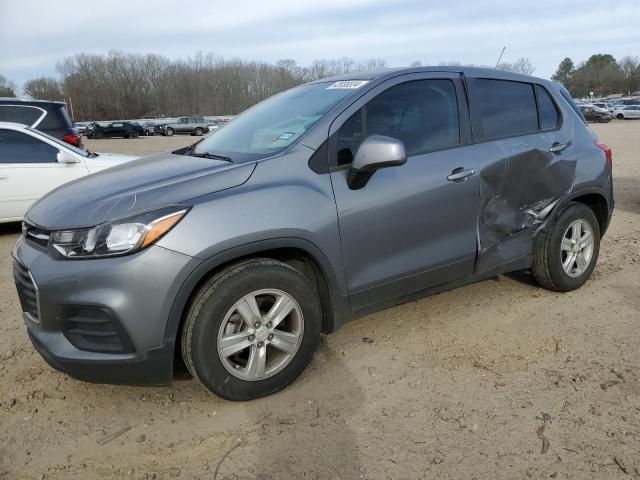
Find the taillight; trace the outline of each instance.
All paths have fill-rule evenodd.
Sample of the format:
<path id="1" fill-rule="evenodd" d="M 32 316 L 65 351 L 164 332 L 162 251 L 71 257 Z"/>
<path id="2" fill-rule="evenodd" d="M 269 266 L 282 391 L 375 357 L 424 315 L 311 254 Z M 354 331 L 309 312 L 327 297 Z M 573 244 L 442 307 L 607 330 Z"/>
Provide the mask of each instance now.
<path id="1" fill-rule="evenodd" d="M 596 146 L 605 152 L 605 153 L 606 160 L 608 164 L 612 169 L 612 152 L 611 148 L 607 145 L 603 143 L 600 143 L 596 142 Z"/>
<path id="2" fill-rule="evenodd" d="M 63 141 L 64 141 L 75 146 L 80 146 L 80 137 L 76 135 L 66 135 L 63 137 Z"/>

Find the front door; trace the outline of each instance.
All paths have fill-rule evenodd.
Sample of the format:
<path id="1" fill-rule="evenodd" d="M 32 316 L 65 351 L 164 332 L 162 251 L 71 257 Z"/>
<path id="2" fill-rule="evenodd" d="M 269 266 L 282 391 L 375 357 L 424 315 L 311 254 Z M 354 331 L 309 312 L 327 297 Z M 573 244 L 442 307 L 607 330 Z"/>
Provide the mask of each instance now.
<path id="1" fill-rule="evenodd" d="M 476 256 L 477 206 L 479 187 L 474 149 L 470 144 L 467 110 L 460 80 L 457 75 L 432 73 L 397 77 L 377 87 L 338 118 L 332 126 L 329 145 L 332 167 L 331 175 L 337 206 L 344 262 L 353 310 L 395 299 L 404 295 L 468 276 L 472 273 Z M 347 183 L 348 168 L 361 142 L 368 136 L 374 134 L 392 137 L 403 141 L 408 158 L 405 165 L 377 170 L 363 189 L 351 190 Z"/>

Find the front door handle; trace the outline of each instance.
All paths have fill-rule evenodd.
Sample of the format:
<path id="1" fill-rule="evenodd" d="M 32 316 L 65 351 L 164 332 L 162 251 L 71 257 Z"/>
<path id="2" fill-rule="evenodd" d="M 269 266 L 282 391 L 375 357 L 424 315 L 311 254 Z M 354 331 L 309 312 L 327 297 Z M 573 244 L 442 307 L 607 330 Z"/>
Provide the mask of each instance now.
<path id="1" fill-rule="evenodd" d="M 8 179 L 8 175 L 4 174 L 0 174 L 0 180 L 4 180 Z"/>
<path id="2" fill-rule="evenodd" d="M 471 176 L 475 174 L 475 170 L 471 169 L 466 170 L 462 167 L 457 167 L 459 168 L 454 169 L 451 174 L 446 177 L 448 181 L 458 182 L 466 180 L 466 178 Z"/>
<path id="3" fill-rule="evenodd" d="M 554 142 L 550 148 L 549 147 L 549 152 L 553 153 L 557 153 L 561 152 L 567 148 L 571 145 L 571 142 L 566 143 L 562 144 L 558 142 Z"/>

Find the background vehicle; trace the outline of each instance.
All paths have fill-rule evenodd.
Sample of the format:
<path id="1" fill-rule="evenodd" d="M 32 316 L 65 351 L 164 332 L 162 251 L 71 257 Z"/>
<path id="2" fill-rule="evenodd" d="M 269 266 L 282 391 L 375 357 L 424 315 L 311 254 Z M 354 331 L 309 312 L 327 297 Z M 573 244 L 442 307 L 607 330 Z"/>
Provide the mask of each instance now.
<path id="1" fill-rule="evenodd" d="M 0 98 L 0 122 L 12 122 L 24 124 L 37 129 L 62 140 L 72 145 L 82 147 L 82 136 L 76 128 L 74 128 L 67 112 L 65 103 L 56 101 L 34 100 L 26 100 L 15 98 Z"/>
<path id="2" fill-rule="evenodd" d="M 200 136 L 208 132 L 208 122 L 202 117 L 179 117 L 176 122 L 165 124 L 162 128 L 162 135 L 171 136 L 175 134 L 181 134 L 188 133 L 192 135 Z"/>
<path id="3" fill-rule="evenodd" d="M 276 95 L 239 116 L 222 129 L 191 146 L 117 167 L 60 188 L 31 207 L 24 222 L 27 232 L 34 226 L 49 239 L 48 250 L 39 249 L 28 237 L 20 239 L 15 250 L 17 283 L 23 298 L 39 290 L 41 310 L 26 300 L 22 303 L 32 343 L 53 366 L 79 378 L 121 382 L 163 384 L 171 381 L 174 359 L 181 356 L 190 372 L 205 388 L 227 399 L 244 400 L 270 394 L 293 382 L 308 364 L 323 332 L 331 333 L 352 319 L 402 301 L 511 271 L 530 270 L 540 286 L 557 291 L 577 290 L 591 276 L 613 209 L 611 149 L 598 142 L 564 87 L 545 80 L 492 70 L 462 67 L 423 67 L 345 76 L 313 82 Z"/>
<path id="4" fill-rule="evenodd" d="M 124 162 L 136 158 L 131 156 L 107 154 L 98 154 L 86 151 L 63 142 L 47 134 L 26 126 L 14 123 L 0 122 L 0 223 L 22 220 L 24 214 L 31 204 L 46 193 L 67 182 Z"/>
<path id="5" fill-rule="evenodd" d="M 620 119 L 635 119 L 640 118 L 640 105 L 630 105 L 628 106 L 623 106 L 615 109 L 612 114 L 615 118 Z"/>
<path id="6" fill-rule="evenodd" d="M 77 122 L 75 123 L 74 124 L 74 128 L 76 128 L 80 134 L 84 134 L 87 128 L 90 124 L 92 122 Z"/>
<path id="7" fill-rule="evenodd" d="M 155 135 L 155 133 L 156 123 L 152 122 L 143 122 L 145 123 L 141 125 L 144 131 L 144 135 L 147 136 L 151 136 Z"/>
<path id="8" fill-rule="evenodd" d="M 588 105 L 584 105 L 579 107 L 587 121 L 592 122 L 606 123 L 611 121 L 612 117 L 607 110 L 602 109 L 592 106 Z"/>
<path id="9" fill-rule="evenodd" d="M 97 123 L 93 123 L 87 130 L 87 137 L 91 139 L 96 139 L 120 137 L 125 138 L 137 138 L 141 135 L 144 135 L 144 131 L 143 127 L 136 123 L 126 122 L 113 122 L 105 126 L 101 125 Z"/>

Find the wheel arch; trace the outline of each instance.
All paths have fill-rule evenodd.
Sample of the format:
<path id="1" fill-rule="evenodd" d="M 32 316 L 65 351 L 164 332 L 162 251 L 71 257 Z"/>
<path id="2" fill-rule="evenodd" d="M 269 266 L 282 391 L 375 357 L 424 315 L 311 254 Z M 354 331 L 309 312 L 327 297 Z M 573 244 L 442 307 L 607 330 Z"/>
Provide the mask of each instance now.
<path id="1" fill-rule="evenodd" d="M 582 203 L 588 206 L 594 213 L 598 221 L 600 229 L 600 237 L 604 236 L 609 224 L 610 218 L 610 203 L 604 191 L 599 188 L 586 188 L 574 192 L 561 200 L 556 207 L 553 217 L 554 222 L 565 209 L 573 203 Z"/>
<path id="2" fill-rule="evenodd" d="M 223 251 L 203 261 L 182 284 L 172 305 L 164 335 L 164 341 L 174 344 L 174 360 L 181 362 L 180 344 L 179 340 L 187 311 L 194 297 L 202 285 L 213 276 L 232 265 L 255 258 L 267 258 L 284 262 L 299 270 L 310 282 L 318 293 L 322 307 L 322 333 L 333 332 L 348 319 L 349 309 L 347 297 L 340 294 L 341 290 L 336 274 L 327 258 L 318 247 L 306 240 L 295 238 L 281 238 L 277 239 L 261 241 L 243 245 Z"/>

